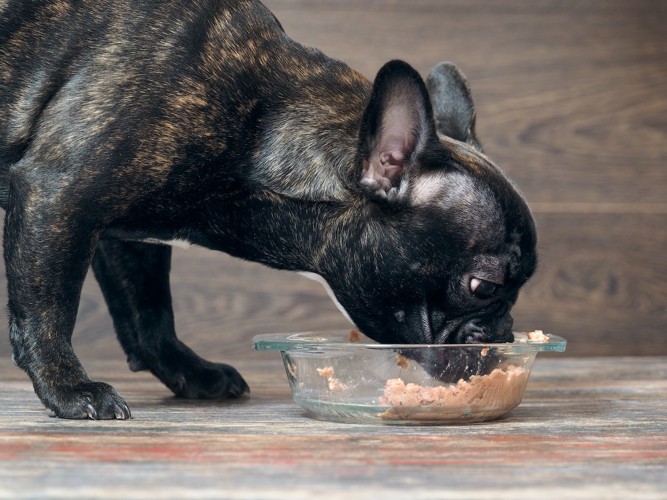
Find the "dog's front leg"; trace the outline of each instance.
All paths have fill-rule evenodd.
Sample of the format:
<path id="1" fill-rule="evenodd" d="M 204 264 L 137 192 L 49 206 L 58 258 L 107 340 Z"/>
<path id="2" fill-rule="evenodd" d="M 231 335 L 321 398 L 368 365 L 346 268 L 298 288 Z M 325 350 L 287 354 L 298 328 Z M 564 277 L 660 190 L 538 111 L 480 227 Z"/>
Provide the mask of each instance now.
<path id="1" fill-rule="evenodd" d="M 239 397 L 248 391 L 248 386 L 238 372 L 231 366 L 207 361 L 200 357 L 178 339 L 175 332 L 169 278 L 171 248 L 167 246 L 128 241 L 104 240 L 99 241 L 93 261 L 93 269 L 107 302 L 119 340 L 128 357 L 128 363 L 132 370 L 149 370 L 165 384 L 176 395 L 181 397 L 219 399 Z"/>
<path id="2" fill-rule="evenodd" d="M 58 202 L 59 196 L 49 188 L 55 181 L 26 185 L 15 179 L 15 185 L 11 188 L 5 223 L 4 245 L 9 297 L 9 330 L 14 362 L 29 374 L 36 393 L 46 407 L 57 416 L 65 418 L 124 419 L 130 417 L 130 411 L 125 402 L 109 384 L 90 380 L 72 348 L 71 339 L 78 308 L 81 289 L 98 235 L 90 227 L 80 207 L 64 206 Z"/>

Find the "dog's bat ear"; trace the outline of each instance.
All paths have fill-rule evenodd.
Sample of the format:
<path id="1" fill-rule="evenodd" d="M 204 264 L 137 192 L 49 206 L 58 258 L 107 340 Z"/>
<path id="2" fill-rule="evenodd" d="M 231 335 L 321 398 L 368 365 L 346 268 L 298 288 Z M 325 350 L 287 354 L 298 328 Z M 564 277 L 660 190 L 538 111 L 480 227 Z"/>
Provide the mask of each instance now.
<path id="1" fill-rule="evenodd" d="M 481 148 L 475 134 L 475 121 L 476 117 L 472 94 L 464 74 L 456 65 L 450 62 L 442 62 L 433 67 L 425 82 L 432 102 L 437 131 L 441 134 L 469 144 L 481 151 Z"/>
<path id="2" fill-rule="evenodd" d="M 380 198 L 399 199 L 406 197 L 410 177 L 417 174 L 417 159 L 421 153 L 438 142 L 432 108 L 426 85 L 417 71 L 405 62 L 394 60 L 384 65 L 379 71 L 375 79 L 371 96 L 361 123 L 359 152 L 361 160 L 361 177 L 360 184 L 365 191 Z"/>

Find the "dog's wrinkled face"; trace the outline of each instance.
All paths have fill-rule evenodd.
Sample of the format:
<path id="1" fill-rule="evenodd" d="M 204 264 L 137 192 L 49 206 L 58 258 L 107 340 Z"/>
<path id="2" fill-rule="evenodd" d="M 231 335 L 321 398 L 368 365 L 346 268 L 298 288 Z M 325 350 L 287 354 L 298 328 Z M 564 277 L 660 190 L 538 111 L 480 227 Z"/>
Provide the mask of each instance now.
<path id="1" fill-rule="evenodd" d="M 319 267 L 337 300 L 357 326 L 369 336 L 382 343 L 467 343 L 512 341 L 512 319 L 509 313 L 521 287 L 534 271 L 536 263 L 534 223 L 523 197 L 497 167 L 481 152 L 474 134 L 475 115 L 469 90 L 462 75 L 452 64 L 442 64 L 434 69 L 425 84 L 416 72 L 403 63 L 391 62 L 380 71 L 362 124 L 359 151 L 360 184 L 368 202 L 358 209 L 367 211 L 364 225 L 349 224 L 349 232 L 332 237 Z"/>

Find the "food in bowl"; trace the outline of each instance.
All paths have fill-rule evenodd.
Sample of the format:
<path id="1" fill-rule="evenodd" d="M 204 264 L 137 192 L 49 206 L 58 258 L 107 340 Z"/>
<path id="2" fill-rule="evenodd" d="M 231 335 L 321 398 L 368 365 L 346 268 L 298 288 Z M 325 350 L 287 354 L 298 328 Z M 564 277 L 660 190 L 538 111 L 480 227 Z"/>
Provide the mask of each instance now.
<path id="1" fill-rule="evenodd" d="M 502 417 L 521 402 L 536 353 L 542 351 L 564 351 L 567 342 L 560 337 L 550 335 L 530 340 L 528 334 L 515 333 L 515 342 L 499 344 L 402 345 L 377 344 L 355 335 L 352 343 L 348 332 L 261 335 L 254 338 L 254 347 L 259 350 L 277 350 L 281 353 L 294 400 L 316 418 L 355 423 L 406 424 L 434 424 L 479 422 Z"/>
<path id="2" fill-rule="evenodd" d="M 550 337 L 541 330 L 535 330 L 531 332 L 528 332 L 526 335 L 528 341 L 539 342 L 548 342 Z"/>
<path id="3" fill-rule="evenodd" d="M 521 400 L 528 377 L 528 372 L 523 368 L 511 365 L 504 369 L 497 368 L 487 375 L 472 375 L 468 381 L 461 379 L 455 384 L 427 387 L 412 383 L 405 383 L 401 378 L 391 379 L 386 382 L 383 396 L 378 399 L 381 404 L 386 404 L 390 407 L 378 416 L 384 419 L 413 420 L 425 420 L 464 417 L 464 413 L 481 409 L 477 413 L 487 408 L 497 409 L 517 406 Z M 498 410 L 491 410 L 491 416 Z"/>
<path id="4" fill-rule="evenodd" d="M 347 385 L 341 382 L 341 381 L 334 377 L 334 371 L 333 367 L 329 367 L 321 368 L 316 369 L 319 375 L 327 379 L 329 389 L 333 391 L 347 389 Z"/>

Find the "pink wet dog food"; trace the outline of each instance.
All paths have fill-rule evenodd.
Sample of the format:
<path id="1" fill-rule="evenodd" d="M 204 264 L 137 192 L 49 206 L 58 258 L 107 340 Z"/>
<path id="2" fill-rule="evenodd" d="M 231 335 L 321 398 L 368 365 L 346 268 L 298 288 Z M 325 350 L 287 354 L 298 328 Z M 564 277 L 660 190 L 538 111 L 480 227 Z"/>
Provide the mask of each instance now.
<path id="1" fill-rule="evenodd" d="M 460 380 L 454 385 L 427 387 L 412 383 L 406 383 L 400 378 L 387 380 L 383 396 L 379 398 L 379 403 L 391 407 L 378 416 L 385 419 L 436 420 L 446 420 L 471 414 L 489 419 L 500 416 L 519 404 L 528 378 L 527 370 L 511 365 L 503 369 L 497 368 L 487 375 L 471 377 L 469 381 Z"/>

